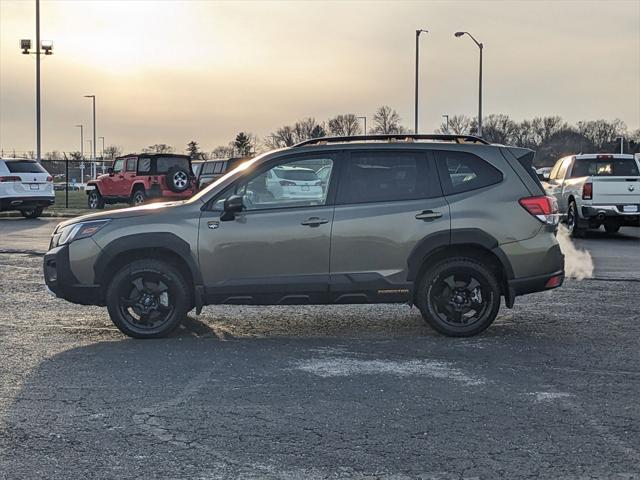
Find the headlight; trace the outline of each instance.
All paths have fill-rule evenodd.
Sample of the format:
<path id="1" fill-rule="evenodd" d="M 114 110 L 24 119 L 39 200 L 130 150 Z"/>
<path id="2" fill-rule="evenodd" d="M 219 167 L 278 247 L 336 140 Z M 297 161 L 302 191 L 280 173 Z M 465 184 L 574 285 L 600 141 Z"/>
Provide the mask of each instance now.
<path id="1" fill-rule="evenodd" d="M 89 221 L 66 226 L 61 230 L 58 245 L 61 245 L 73 242 L 72 241 L 90 237 L 96 233 L 108 223 L 110 219 L 103 220 Z"/>

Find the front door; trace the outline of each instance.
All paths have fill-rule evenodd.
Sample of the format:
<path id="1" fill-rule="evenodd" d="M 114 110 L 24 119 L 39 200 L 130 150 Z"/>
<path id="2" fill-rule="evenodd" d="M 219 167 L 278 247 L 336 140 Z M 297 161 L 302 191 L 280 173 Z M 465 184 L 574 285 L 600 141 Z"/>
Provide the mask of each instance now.
<path id="1" fill-rule="evenodd" d="M 208 303 L 285 304 L 322 303 L 328 296 L 330 238 L 333 209 L 331 198 L 332 190 L 323 187 L 317 173 L 321 168 L 334 166 L 334 156 L 330 154 L 289 156 L 261 166 L 240 179 L 217 198 L 201 217 L 199 241 L 199 260 Z M 231 195 L 243 196 L 244 209 L 229 220 L 223 220 L 223 203 Z"/>
<path id="2" fill-rule="evenodd" d="M 411 284 L 408 280 L 408 261 L 412 253 L 424 239 L 433 234 L 440 235 L 438 240 L 448 242 L 450 227 L 449 207 L 442 194 L 434 161 L 425 151 L 393 150 L 383 151 L 377 150 L 353 151 L 341 171 L 335 209 L 331 245 L 331 300 L 338 303 L 383 302 L 405 301 L 409 299 Z"/>

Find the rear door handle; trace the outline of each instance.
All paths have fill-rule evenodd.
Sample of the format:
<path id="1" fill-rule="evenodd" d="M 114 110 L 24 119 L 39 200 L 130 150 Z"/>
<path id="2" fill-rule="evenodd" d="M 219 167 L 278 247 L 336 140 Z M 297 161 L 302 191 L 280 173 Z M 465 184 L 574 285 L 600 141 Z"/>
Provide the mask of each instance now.
<path id="1" fill-rule="evenodd" d="M 430 221 L 439 218 L 441 218 L 443 214 L 440 212 L 435 212 L 431 210 L 426 210 L 422 212 L 417 214 L 416 214 L 415 218 L 418 219 L 425 221 Z"/>
<path id="2" fill-rule="evenodd" d="M 327 219 L 325 219 L 317 217 L 311 217 L 306 220 L 302 222 L 301 221 L 301 225 L 313 227 L 316 227 L 322 224 L 325 224 L 329 222 Z"/>

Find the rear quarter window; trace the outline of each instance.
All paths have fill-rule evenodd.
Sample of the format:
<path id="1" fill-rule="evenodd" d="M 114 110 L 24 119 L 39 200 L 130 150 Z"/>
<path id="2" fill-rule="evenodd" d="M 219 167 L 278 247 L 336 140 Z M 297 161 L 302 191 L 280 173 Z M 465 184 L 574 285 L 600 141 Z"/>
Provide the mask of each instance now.
<path id="1" fill-rule="evenodd" d="M 444 191 L 446 195 L 457 194 L 482 188 L 499 183 L 503 180 L 503 176 L 500 171 L 476 155 L 465 152 L 441 151 L 437 152 L 438 166 L 440 173 Z"/>

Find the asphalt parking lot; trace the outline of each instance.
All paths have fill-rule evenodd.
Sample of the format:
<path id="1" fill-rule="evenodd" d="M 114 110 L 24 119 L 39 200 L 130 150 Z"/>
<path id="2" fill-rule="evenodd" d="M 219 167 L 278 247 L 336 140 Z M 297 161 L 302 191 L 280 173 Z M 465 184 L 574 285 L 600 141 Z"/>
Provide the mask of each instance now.
<path id="1" fill-rule="evenodd" d="M 523 478 L 640 478 L 640 231 L 628 228 L 613 236 L 599 231 L 575 243 L 592 254 L 596 278 L 568 282 L 560 289 L 519 298 L 513 310 L 504 309 L 488 332 L 474 339 L 444 339 L 425 326 L 418 312 L 406 306 L 286 307 L 207 307 L 200 316 L 193 315 L 171 339 L 141 342 L 123 337 L 112 325 L 105 309 L 73 305 L 47 296 L 42 286 L 41 261 L 56 219 L 25 220 L 16 218 L 0 220 L 0 479 L 60 478 L 273 479 L 375 478 L 394 479 Z"/>

